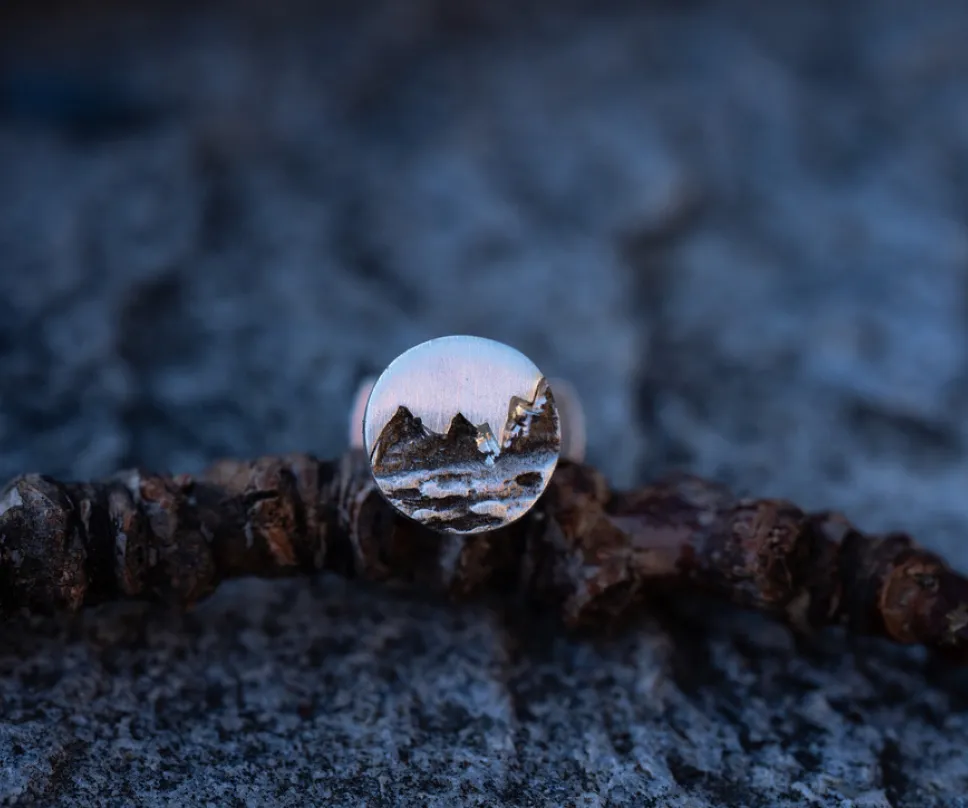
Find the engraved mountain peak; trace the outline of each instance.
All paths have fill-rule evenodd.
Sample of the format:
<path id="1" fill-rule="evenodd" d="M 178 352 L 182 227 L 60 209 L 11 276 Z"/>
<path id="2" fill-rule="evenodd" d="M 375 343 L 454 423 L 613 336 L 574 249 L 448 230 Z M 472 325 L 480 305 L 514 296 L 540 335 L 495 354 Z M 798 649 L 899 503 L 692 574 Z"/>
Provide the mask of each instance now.
<path id="1" fill-rule="evenodd" d="M 423 426 L 421 420 L 413 415 L 406 407 L 401 406 L 380 433 L 372 453 L 374 468 L 386 473 L 430 468 L 467 460 L 477 454 L 478 429 L 459 413 L 451 421 L 447 433 L 441 434 L 432 431 Z"/>
<path id="2" fill-rule="evenodd" d="M 474 532 L 501 526 L 527 510 L 544 488 L 555 466 L 560 446 L 558 415 L 547 383 L 541 380 L 531 401 L 513 396 L 508 404 L 506 419 L 497 437 L 490 423 L 475 425 L 460 412 L 453 415 L 444 434 L 430 430 L 406 406 L 400 406 L 379 434 L 371 455 L 373 474 L 385 496 L 400 510 L 426 524 L 460 532 Z"/>
<path id="3" fill-rule="evenodd" d="M 548 450 L 551 446 L 557 451 L 558 433 L 558 416 L 546 381 L 538 385 L 534 399 L 530 401 L 514 396 L 509 403 L 507 421 L 504 425 L 504 446 L 489 424 L 474 425 L 460 411 L 451 418 L 446 434 L 430 431 L 406 406 L 400 406 L 378 436 L 371 455 L 374 467 L 380 473 L 433 469 L 456 463 L 479 462 L 492 465 L 504 455 Z"/>
<path id="4" fill-rule="evenodd" d="M 536 389 L 533 399 L 527 400 L 514 396 L 509 404 L 508 416 L 504 431 L 504 451 L 512 449 L 517 452 L 524 452 L 543 449 L 557 442 L 559 438 L 559 418 L 551 391 L 546 380 L 542 379 Z"/>

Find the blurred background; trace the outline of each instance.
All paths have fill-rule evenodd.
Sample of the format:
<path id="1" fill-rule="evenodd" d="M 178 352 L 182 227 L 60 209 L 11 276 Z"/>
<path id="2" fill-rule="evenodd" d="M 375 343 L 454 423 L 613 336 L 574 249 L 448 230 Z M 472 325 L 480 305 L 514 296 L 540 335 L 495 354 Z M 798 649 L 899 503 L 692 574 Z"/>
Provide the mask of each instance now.
<path id="1" fill-rule="evenodd" d="M 122 2 L 4 3 L 0 24 L 0 474 L 34 470 L 86 479 L 132 464 L 194 472 L 213 458 L 301 450 L 334 456 L 346 445 L 346 414 L 357 382 L 426 337 L 465 332 L 494 337 L 523 349 L 546 373 L 572 378 L 590 412 L 590 459 L 625 486 L 674 466 L 712 475 L 741 488 L 844 509 L 873 527 L 908 523 L 940 541 L 968 526 L 966 311 L 968 307 L 968 9 L 961 2 L 565 2 Z"/>
<path id="2" fill-rule="evenodd" d="M 0 5 L 0 477 L 31 470 L 84 479 L 133 465 L 191 473 L 216 458 L 302 450 L 330 458 L 343 451 L 355 385 L 411 345 L 437 335 L 471 332 L 521 348 L 548 374 L 570 378 L 589 414 L 589 459 L 623 487 L 677 467 L 717 478 L 746 493 L 786 496 L 809 508 L 838 508 L 867 529 L 906 528 L 968 569 L 968 47 L 968 3 L 861 0 L 578 2 L 415 0 L 411 2 L 97 2 L 80 0 Z"/>

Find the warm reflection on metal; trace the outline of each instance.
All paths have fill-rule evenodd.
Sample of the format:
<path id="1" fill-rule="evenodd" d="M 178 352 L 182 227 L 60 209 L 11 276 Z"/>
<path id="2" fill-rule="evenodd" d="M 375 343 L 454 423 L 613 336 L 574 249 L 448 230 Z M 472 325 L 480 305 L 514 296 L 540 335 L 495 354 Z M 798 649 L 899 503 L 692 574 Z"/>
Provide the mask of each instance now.
<path id="1" fill-rule="evenodd" d="M 363 425 L 367 402 L 377 377 L 367 377 L 361 382 L 356 393 L 350 414 L 348 440 L 349 446 L 354 449 L 364 449 L 363 432 Z"/>
<path id="2" fill-rule="evenodd" d="M 562 435 L 561 456 L 571 461 L 579 463 L 584 462 L 587 442 L 586 423 L 585 415 L 581 400 L 576 390 L 572 384 L 561 378 L 551 378 L 549 383 L 554 395 L 559 414 Z"/>
<path id="3" fill-rule="evenodd" d="M 478 337 L 456 336 L 432 340 L 412 348 L 392 362 L 366 393 L 368 385 L 362 386 L 353 410 L 355 424 L 362 408 L 363 446 L 369 456 L 374 478 L 383 495 L 401 512 L 436 529 L 466 534 L 496 528 L 516 520 L 530 509 L 545 488 L 558 461 L 562 440 L 555 394 L 539 370 L 523 354 L 503 344 Z"/>

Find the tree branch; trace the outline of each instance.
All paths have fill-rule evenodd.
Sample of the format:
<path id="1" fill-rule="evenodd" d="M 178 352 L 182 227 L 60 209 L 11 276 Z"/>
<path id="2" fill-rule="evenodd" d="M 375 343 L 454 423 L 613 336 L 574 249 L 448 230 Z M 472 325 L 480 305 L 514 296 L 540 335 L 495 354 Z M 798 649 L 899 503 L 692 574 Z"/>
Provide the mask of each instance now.
<path id="1" fill-rule="evenodd" d="M 670 479 L 627 492 L 612 492 L 596 469 L 562 461 L 540 503 L 521 521 L 498 531 L 461 536 L 434 533 L 396 514 L 379 495 L 362 454 L 350 451 L 338 462 L 324 462 L 304 454 L 217 463 L 197 478 L 130 471 L 94 484 L 63 483 L 36 474 L 16 478 L 0 493 L 0 613 L 75 611 L 89 604 L 124 598 L 145 598 L 188 606 L 210 594 L 222 580 L 245 575 L 268 576 L 306 574 L 325 569 L 347 576 L 411 583 L 462 597 L 492 591 L 557 609 L 568 626 L 608 621 L 641 607 L 643 594 L 664 588 L 710 592 L 739 605 L 769 613 L 802 630 L 840 624 L 857 633 L 883 636 L 900 643 L 921 643 L 958 662 L 968 661 L 968 580 L 905 535 L 867 536 L 833 513 L 807 514 L 785 500 L 738 500 L 716 484 L 693 477 Z"/>

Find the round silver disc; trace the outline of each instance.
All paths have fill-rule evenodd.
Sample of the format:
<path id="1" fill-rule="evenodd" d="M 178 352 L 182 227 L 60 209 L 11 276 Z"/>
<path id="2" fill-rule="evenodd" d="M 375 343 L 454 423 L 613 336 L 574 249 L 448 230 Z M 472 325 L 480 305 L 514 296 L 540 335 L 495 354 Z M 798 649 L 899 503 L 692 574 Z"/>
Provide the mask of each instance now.
<path id="1" fill-rule="evenodd" d="M 561 446 L 559 415 L 548 382 L 535 365 L 519 351 L 496 341 L 470 336 L 451 336 L 431 340 L 410 349 L 393 361 L 376 381 L 368 398 L 363 419 L 363 441 L 377 486 L 392 505 L 410 518 L 441 531 L 471 533 L 499 528 L 520 518 L 532 507 L 546 487 L 557 463 Z"/>

